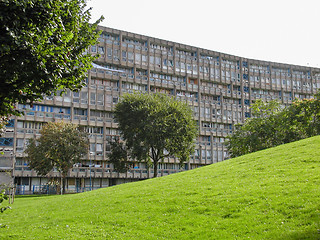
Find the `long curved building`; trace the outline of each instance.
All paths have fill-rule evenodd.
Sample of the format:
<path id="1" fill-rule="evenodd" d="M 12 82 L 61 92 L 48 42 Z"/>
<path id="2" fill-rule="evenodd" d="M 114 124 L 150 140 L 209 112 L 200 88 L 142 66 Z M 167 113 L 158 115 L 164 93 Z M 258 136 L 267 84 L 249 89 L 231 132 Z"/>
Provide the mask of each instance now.
<path id="1" fill-rule="evenodd" d="M 229 157 L 224 142 L 226 135 L 231 134 L 235 124 L 244 122 L 250 115 L 250 105 L 257 99 L 269 100 L 277 99 L 284 105 L 291 104 L 294 98 L 311 98 L 320 86 L 320 69 L 316 68 L 249 59 L 132 33 L 100 26 L 102 33 L 99 39 L 100 43 L 89 50 L 92 54 L 100 54 L 88 76 L 86 86 L 79 92 L 68 92 L 62 96 L 48 96 L 42 101 L 32 106 L 19 104 L 18 108 L 24 112 L 24 116 L 13 118 L 8 125 L 5 135 L 0 138 L 0 150 L 5 152 L 0 157 L 0 170 L 9 172 L 18 186 L 18 193 L 38 193 L 43 185 L 48 182 L 48 178 L 37 176 L 36 172 L 30 169 L 24 159 L 24 150 L 28 139 L 38 135 L 42 125 L 48 121 L 63 120 L 84 126 L 90 137 L 90 151 L 83 161 L 75 164 L 68 177 L 67 186 L 69 192 L 78 192 L 148 178 L 154 175 L 144 162 L 133 164 L 131 170 L 125 173 L 116 173 L 105 155 L 111 150 L 107 140 L 119 137 L 117 126 L 113 119 L 112 111 L 122 94 L 137 91 L 152 93 L 162 92 L 188 102 L 192 108 L 199 127 L 199 136 L 196 142 L 196 150 L 189 162 L 181 168 L 177 159 L 169 158 L 159 165 L 158 175 L 162 176 L 222 161 Z M 59 172 L 51 171 L 50 176 L 59 180 Z M 0 181 L 5 181 L 10 175 L 1 175 Z"/>

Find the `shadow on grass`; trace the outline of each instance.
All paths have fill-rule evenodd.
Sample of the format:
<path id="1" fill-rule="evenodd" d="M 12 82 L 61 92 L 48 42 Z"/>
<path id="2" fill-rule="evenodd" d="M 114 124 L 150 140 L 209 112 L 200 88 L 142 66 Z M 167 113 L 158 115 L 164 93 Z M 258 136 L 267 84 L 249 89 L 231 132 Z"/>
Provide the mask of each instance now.
<path id="1" fill-rule="evenodd" d="M 304 240 L 308 239 L 309 240 L 320 239 L 320 229 L 316 229 L 314 230 L 308 230 L 304 232 L 295 232 L 286 234 L 282 234 L 281 237 L 279 236 L 278 240 L 284 240 L 282 239 L 291 240 Z"/>
<path id="2" fill-rule="evenodd" d="M 33 198 L 44 197 L 57 196 L 56 194 L 50 195 L 42 194 L 36 195 L 38 194 L 35 194 L 31 195 L 15 195 L 16 200 L 18 198 Z"/>

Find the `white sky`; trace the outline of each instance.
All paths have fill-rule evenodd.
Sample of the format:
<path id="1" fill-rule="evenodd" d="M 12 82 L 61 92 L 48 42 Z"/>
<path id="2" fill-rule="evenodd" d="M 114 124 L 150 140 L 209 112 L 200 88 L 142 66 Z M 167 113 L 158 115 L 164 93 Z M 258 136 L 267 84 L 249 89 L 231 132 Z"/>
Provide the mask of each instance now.
<path id="1" fill-rule="evenodd" d="M 211 50 L 230 54 L 247 58 L 315 67 L 320 68 L 320 0 L 194 0 L 162 0 L 158 1 L 152 0 L 88 0 L 88 6 L 92 6 L 92 20 L 96 20 L 102 15 L 106 18 L 100 25 L 153 37 L 172 41 Z"/>

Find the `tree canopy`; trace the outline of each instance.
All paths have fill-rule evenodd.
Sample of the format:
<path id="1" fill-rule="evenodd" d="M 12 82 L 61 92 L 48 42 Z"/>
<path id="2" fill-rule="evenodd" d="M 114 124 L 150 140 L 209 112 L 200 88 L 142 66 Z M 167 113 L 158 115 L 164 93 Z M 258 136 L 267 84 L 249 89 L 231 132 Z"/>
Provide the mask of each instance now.
<path id="1" fill-rule="evenodd" d="M 47 95 L 55 94 L 58 89 L 69 89 L 73 91 L 81 88 L 85 77 L 91 66 L 92 61 L 95 57 L 85 52 L 90 46 L 96 44 L 99 34 L 96 30 L 101 18 L 93 24 L 88 24 L 91 16 L 90 9 L 86 9 L 86 0 L 0 0 L 0 7 L 0 109 L 0 116 L 6 116 L 19 113 L 14 108 L 15 102 L 24 103 L 31 102 L 42 99 L 44 94 Z"/>
<path id="2" fill-rule="evenodd" d="M 234 157 L 261 150 L 272 147 L 306 138 L 320 134 L 320 94 L 316 93 L 315 98 L 301 100 L 297 99 L 290 105 L 284 108 L 281 108 L 279 103 L 275 101 L 268 102 L 258 101 L 251 107 L 253 115 L 253 117 L 247 120 L 244 124 L 236 126 L 232 135 L 228 137 L 226 143 L 231 156 Z"/>
<path id="3" fill-rule="evenodd" d="M 39 175 L 45 176 L 55 167 L 61 174 L 63 178 L 67 176 L 69 169 L 72 168 L 73 164 L 80 161 L 83 156 L 88 153 L 88 142 L 87 133 L 80 131 L 76 125 L 70 123 L 58 122 L 49 122 L 43 126 L 40 132 L 41 136 L 37 139 L 31 138 L 25 152 L 27 155 L 26 159 L 29 163 L 30 168 L 36 170 Z"/>
<path id="4" fill-rule="evenodd" d="M 193 119 L 193 113 L 189 106 L 185 103 L 163 94 L 149 94 L 136 93 L 124 95 L 116 106 L 115 111 L 115 118 L 118 123 L 118 128 L 124 141 L 124 147 L 120 148 L 115 148 L 117 153 L 121 153 L 122 160 L 127 159 L 123 151 L 126 151 L 128 157 L 133 160 L 142 161 L 152 161 L 154 170 L 154 177 L 156 177 L 158 172 L 157 169 L 158 165 L 164 158 L 173 156 L 179 158 L 181 162 L 187 161 L 194 150 L 194 142 L 197 132 L 196 122 Z M 116 153 L 111 151 L 111 155 Z"/>

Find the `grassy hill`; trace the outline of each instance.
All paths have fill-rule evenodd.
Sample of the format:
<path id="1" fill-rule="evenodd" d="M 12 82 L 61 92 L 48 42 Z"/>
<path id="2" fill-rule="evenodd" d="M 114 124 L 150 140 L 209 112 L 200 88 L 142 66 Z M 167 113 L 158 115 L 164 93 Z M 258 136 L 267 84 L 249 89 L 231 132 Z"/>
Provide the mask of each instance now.
<path id="1" fill-rule="evenodd" d="M 320 137 L 311 138 L 229 160 L 198 169 L 155 179 L 121 185 L 80 194 L 60 196 L 17 198 L 11 209 L 0 215 L 0 239 L 320 239 Z"/>

